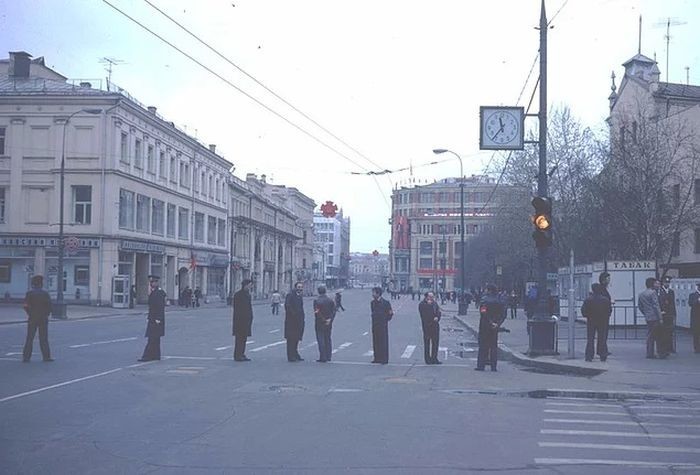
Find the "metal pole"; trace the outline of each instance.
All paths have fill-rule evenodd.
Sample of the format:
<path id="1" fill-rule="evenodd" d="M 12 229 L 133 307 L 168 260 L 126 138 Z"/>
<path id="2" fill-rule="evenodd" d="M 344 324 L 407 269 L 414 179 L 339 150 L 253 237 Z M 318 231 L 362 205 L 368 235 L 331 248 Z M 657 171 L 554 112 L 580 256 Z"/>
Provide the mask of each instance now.
<path id="1" fill-rule="evenodd" d="M 460 248 L 461 297 L 458 306 L 458 315 L 467 315 L 467 306 L 464 298 L 466 287 L 465 246 L 465 233 L 464 210 L 464 180 L 463 167 L 461 157 L 460 157 L 460 223 L 461 229 Z"/>
<path id="2" fill-rule="evenodd" d="M 539 118 L 539 164 L 537 196 L 542 197 L 547 197 L 548 193 L 547 159 L 546 155 L 547 147 L 547 33 L 547 23 L 544 0 L 542 0 L 539 28 L 540 32 L 540 77 Z M 548 306 L 547 297 L 547 276 L 549 247 L 537 247 L 537 259 L 538 303 L 535 319 L 543 319 L 549 316 L 547 310 Z"/>
<path id="3" fill-rule="evenodd" d="M 570 273 L 569 280 L 568 303 L 569 308 L 568 315 L 568 356 L 571 360 L 575 358 L 575 329 L 576 315 L 575 306 L 574 273 L 575 266 L 574 263 L 574 250 L 571 248 L 570 255 Z"/>
<path id="4" fill-rule="evenodd" d="M 69 121 L 75 113 L 69 116 L 65 121 L 63 125 L 62 144 L 62 151 L 60 168 L 59 201 L 59 220 L 58 249 L 57 289 L 56 309 L 53 313 L 53 317 L 63 319 L 67 318 L 67 314 L 64 299 L 63 285 L 64 261 L 64 202 L 65 168 L 65 152 L 66 128 Z"/>

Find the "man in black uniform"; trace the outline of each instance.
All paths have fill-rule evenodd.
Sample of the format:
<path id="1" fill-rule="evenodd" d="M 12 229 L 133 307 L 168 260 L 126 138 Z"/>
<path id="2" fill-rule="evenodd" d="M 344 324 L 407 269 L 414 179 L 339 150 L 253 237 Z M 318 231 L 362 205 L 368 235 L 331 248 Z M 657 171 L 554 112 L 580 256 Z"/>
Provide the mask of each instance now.
<path id="1" fill-rule="evenodd" d="M 492 371 L 497 371 L 497 353 L 498 349 L 497 345 L 499 328 L 505 319 L 505 307 L 498 294 L 496 286 L 492 284 L 487 284 L 487 293 L 482 297 L 479 309 L 480 313 L 479 335 L 478 336 L 479 347 L 476 371 L 484 371 L 486 362 L 489 361 Z"/>
<path id="2" fill-rule="evenodd" d="M 27 334 L 23 352 L 23 362 L 29 362 L 31 358 L 33 347 L 33 341 L 37 331 L 39 332 L 39 339 L 43 360 L 47 362 L 54 361 L 50 355 L 50 350 L 48 340 L 48 320 L 52 309 L 50 296 L 43 288 L 43 275 L 34 275 L 31 280 L 32 289 L 27 292 L 25 297 L 24 308 L 28 316 L 27 327 Z"/>
<path id="3" fill-rule="evenodd" d="M 700 282 L 696 283 L 696 288 L 695 292 L 691 293 L 688 298 L 688 304 L 690 308 L 691 315 L 690 316 L 690 327 L 693 338 L 693 347 L 695 353 L 700 353 Z"/>
<path id="4" fill-rule="evenodd" d="M 418 308 L 421 320 L 423 333 L 424 345 L 424 356 L 426 364 L 443 364 L 438 360 L 439 338 L 440 327 L 439 323 L 441 316 L 441 312 L 432 292 L 426 292 L 424 299 L 419 304 Z"/>
<path id="5" fill-rule="evenodd" d="M 595 352 L 595 338 L 597 333 L 597 352 L 602 362 L 606 361 L 609 353 L 607 345 L 607 324 L 611 311 L 610 312 L 611 305 L 610 301 L 604 294 L 604 288 L 602 284 L 595 282 L 592 286 L 592 295 L 586 298 L 581 309 L 582 316 L 586 318 L 587 324 L 587 343 L 585 353 L 585 361 L 592 362 Z"/>
<path id="6" fill-rule="evenodd" d="M 234 361 L 251 361 L 245 354 L 245 349 L 247 338 L 252 335 L 252 324 L 253 316 L 250 292 L 252 285 L 252 280 L 248 279 L 244 279 L 241 284 L 241 289 L 234 294 L 233 301 L 233 334 L 235 338 L 234 349 Z"/>
<path id="7" fill-rule="evenodd" d="M 148 298 L 148 304 L 149 308 L 147 320 L 147 327 L 145 335 L 148 339 L 143 355 L 138 361 L 149 361 L 161 359 L 160 339 L 164 335 L 165 323 L 165 308 L 166 294 L 159 286 L 160 277 L 155 275 L 149 275 L 149 282 L 151 291 Z"/>
<path id="8" fill-rule="evenodd" d="M 332 349 L 331 333 L 332 331 L 332 324 L 336 311 L 335 303 L 326 295 L 327 291 L 325 286 L 321 285 L 317 289 L 319 296 L 313 303 L 315 319 L 315 328 L 319 352 L 319 359 L 316 361 L 324 363 L 331 361 Z"/>
<path id="9" fill-rule="evenodd" d="M 371 363 L 388 364 L 388 358 L 389 348 L 388 339 L 388 323 L 393 316 L 393 311 L 390 302 L 382 298 L 382 291 L 381 287 L 375 287 L 372 289 L 371 314 L 372 326 L 373 348 L 374 358 Z"/>
<path id="10" fill-rule="evenodd" d="M 285 311 L 284 334 L 287 344 L 287 357 L 289 362 L 294 362 L 303 361 L 298 352 L 298 343 L 302 340 L 305 326 L 305 317 L 303 305 L 303 283 L 298 281 L 295 285 L 295 291 L 287 294 L 284 306 Z"/>
<path id="11" fill-rule="evenodd" d="M 663 284 L 659 291 L 659 299 L 662 315 L 662 322 L 661 343 L 665 353 L 676 353 L 675 342 L 675 324 L 677 312 L 676 313 L 675 293 L 670 287 L 671 277 L 666 275 L 663 279 Z"/>

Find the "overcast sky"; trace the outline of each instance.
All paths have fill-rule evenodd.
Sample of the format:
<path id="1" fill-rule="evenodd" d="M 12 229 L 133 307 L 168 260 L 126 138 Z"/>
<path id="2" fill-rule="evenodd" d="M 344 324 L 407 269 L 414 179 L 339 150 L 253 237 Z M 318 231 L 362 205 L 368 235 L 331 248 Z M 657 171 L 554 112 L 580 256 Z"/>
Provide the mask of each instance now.
<path id="1" fill-rule="evenodd" d="M 107 76 L 99 58 L 110 57 L 124 62 L 114 68 L 112 80 L 205 143 L 217 143 L 217 150 L 235 165 L 239 178 L 250 172 L 268 175 L 275 183 L 295 186 L 319 203 L 334 200 L 352 218 L 351 245 L 352 251 L 388 250 L 391 187 L 408 182 L 408 171 L 374 179 L 349 173 L 377 169 L 356 151 L 384 169 L 398 169 L 414 164 L 414 180 L 427 181 L 460 174 L 457 161 L 418 167 L 435 159 L 433 148 L 448 148 L 463 156 L 466 175 L 482 173 L 491 155 L 478 149 L 478 114 L 480 105 L 527 105 L 537 77 L 537 64 L 527 84 L 526 79 L 537 53 L 540 0 L 428 1 L 396 0 L 218 0 L 180 1 L 150 0 L 252 76 L 356 150 L 352 151 L 180 30 L 142 0 L 108 0 L 328 146 L 324 146 L 282 120 L 116 12 L 101 0 L 7 0 L 0 2 L 0 30 L 7 50 L 23 50 L 46 59 L 47 64 L 69 78 L 99 79 Z M 643 14 L 642 53 L 657 58 L 665 81 L 665 21 L 672 19 L 669 76 L 670 82 L 685 82 L 688 65 L 691 84 L 700 84 L 700 0 L 547 0 L 547 12 L 554 28 L 548 31 L 549 105 L 567 104 L 584 123 L 594 128 L 604 127 L 612 69 L 621 79 L 622 63 L 638 52 L 638 15 Z"/>

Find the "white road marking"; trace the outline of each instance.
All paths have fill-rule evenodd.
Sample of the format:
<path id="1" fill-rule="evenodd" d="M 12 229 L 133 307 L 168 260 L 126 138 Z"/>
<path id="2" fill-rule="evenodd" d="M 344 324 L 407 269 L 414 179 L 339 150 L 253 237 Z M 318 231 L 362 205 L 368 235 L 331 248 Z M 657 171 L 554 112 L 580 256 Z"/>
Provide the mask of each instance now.
<path id="1" fill-rule="evenodd" d="M 535 464 L 542 465 L 603 465 L 626 466 L 635 466 L 653 468 L 666 468 L 670 467 L 688 469 L 693 469 L 700 468 L 700 465 L 690 463 L 678 462 L 659 462 L 637 461 L 614 460 L 596 459 L 579 459 L 557 458 L 534 458 Z"/>
<path id="2" fill-rule="evenodd" d="M 367 331 L 363 333 L 363 336 L 367 336 L 369 332 Z"/>
<path id="3" fill-rule="evenodd" d="M 645 405 L 635 405 L 631 406 L 626 406 L 630 409 L 638 410 L 669 410 L 692 411 L 700 411 L 700 407 L 665 406 Z M 611 403 L 612 404 L 590 403 L 575 403 L 553 402 L 546 402 L 545 405 L 558 406 L 589 407 L 605 407 L 618 409 L 622 405 Z"/>
<path id="4" fill-rule="evenodd" d="M 378 366 L 401 367 L 407 368 L 418 367 L 426 367 L 435 368 L 436 366 L 432 365 L 409 363 L 391 363 L 391 362 L 386 365 L 380 365 L 366 361 L 338 361 L 334 360 L 329 364 L 354 365 Z M 473 365 L 455 364 L 444 364 L 439 367 L 446 368 L 471 368 Z"/>
<path id="5" fill-rule="evenodd" d="M 232 348 L 234 346 L 232 345 L 227 345 L 229 346 L 224 346 L 215 348 L 215 351 L 221 351 Z M 251 341 L 250 343 L 252 343 Z"/>
<path id="6" fill-rule="evenodd" d="M 129 341 L 137 340 L 137 337 L 130 337 L 128 338 L 116 339 L 112 340 L 100 341 L 83 344 L 74 345 L 70 345 L 69 348 L 76 349 L 74 348 L 79 348 L 91 346 L 98 345 L 113 343 Z"/>
<path id="7" fill-rule="evenodd" d="M 351 342 L 346 342 L 342 344 L 339 347 L 333 350 L 332 349 L 332 354 L 336 354 L 337 352 L 350 346 L 354 343 Z"/>
<path id="8" fill-rule="evenodd" d="M 591 420 L 569 419 L 544 419 L 544 422 L 574 424 L 585 424 L 608 425 L 638 426 L 660 426 L 667 427 L 671 424 L 673 427 L 696 428 L 700 428 L 700 424 L 678 424 L 642 422 L 619 421 L 601 420 Z"/>
<path id="9" fill-rule="evenodd" d="M 700 439 L 700 435 L 676 434 L 654 434 L 635 432 L 623 432 L 601 431 L 571 430 L 542 429 L 539 433 L 550 435 L 589 435 L 609 437 L 620 437 L 643 438 L 676 439 Z"/>
<path id="10" fill-rule="evenodd" d="M 401 354 L 401 358 L 405 358 L 407 359 L 411 357 L 416 348 L 416 345 L 407 345 L 402 355 Z"/>
<path id="11" fill-rule="evenodd" d="M 268 332 L 271 334 L 275 333 L 280 332 L 280 329 L 275 329 Z"/>
<path id="12" fill-rule="evenodd" d="M 252 352 L 256 352 L 286 343 L 286 340 L 281 340 L 270 344 L 255 348 L 250 350 Z"/>
<path id="13" fill-rule="evenodd" d="M 543 411 L 546 413 L 578 414 L 603 415 L 629 416 L 629 414 L 625 412 L 615 412 L 593 411 L 577 411 L 555 410 L 547 409 Z M 669 414 L 661 414 L 653 413 L 651 414 L 647 414 L 639 415 L 645 417 L 663 417 L 668 418 L 691 419 L 696 419 L 700 418 L 700 416 L 691 415 Z"/>
<path id="14" fill-rule="evenodd" d="M 21 352 L 9 352 L 5 354 L 5 356 L 9 356 L 20 355 L 23 353 Z"/>
<path id="15" fill-rule="evenodd" d="M 132 368 L 140 366 L 148 363 L 140 363 L 124 367 L 116 368 L 111 370 L 75 379 L 52 385 L 21 393 L 0 399 L 0 403 L 31 395 L 53 389 L 100 377 L 121 371 L 127 368 Z"/>
<path id="16" fill-rule="evenodd" d="M 218 358 L 214 357 L 206 357 L 186 356 L 164 356 L 163 359 L 177 359 L 198 360 L 215 360 Z"/>
<path id="17" fill-rule="evenodd" d="M 317 345 L 318 343 L 316 342 L 314 342 L 304 347 L 306 349 L 311 348 Z"/>
<path id="18" fill-rule="evenodd" d="M 332 388 L 327 391 L 330 393 L 354 393 L 361 392 L 365 391 L 363 389 L 345 388 Z"/>
<path id="19" fill-rule="evenodd" d="M 371 350 L 367 351 L 367 352 L 363 354 L 364 357 L 373 356 L 373 350 Z"/>
<path id="20" fill-rule="evenodd" d="M 700 453 L 700 448 L 678 447 L 667 447 L 644 445 L 601 444 L 589 443 L 547 442 L 538 442 L 538 446 L 545 448 L 569 448 L 592 449 L 611 450 L 634 451 L 655 452 L 678 453 Z"/>

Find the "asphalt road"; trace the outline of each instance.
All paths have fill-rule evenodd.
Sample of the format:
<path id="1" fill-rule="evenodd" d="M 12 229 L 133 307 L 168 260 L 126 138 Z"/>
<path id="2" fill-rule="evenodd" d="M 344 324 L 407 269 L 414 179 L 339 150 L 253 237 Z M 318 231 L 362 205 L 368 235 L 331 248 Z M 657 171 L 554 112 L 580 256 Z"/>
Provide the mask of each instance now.
<path id="1" fill-rule="evenodd" d="M 610 380 L 533 373 L 501 361 L 498 372 L 474 372 L 475 342 L 448 314 L 442 321 L 440 366 L 424 366 L 417 300 L 392 301 L 396 314 L 390 325 L 390 365 L 370 365 L 369 291 L 354 290 L 344 293 L 345 312 L 338 315 L 333 330 L 334 362 L 318 364 L 309 300 L 305 340 L 300 345 L 304 363 L 287 363 L 282 332 L 283 316 L 271 316 L 268 306 L 256 306 L 253 333 L 247 352 L 251 363 L 233 362 L 230 309 L 208 308 L 168 314 L 162 362 L 136 363 L 144 347 L 144 318 L 131 316 L 51 323 L 49 334 L 55 363 L 41 363 L 37 342 L 32 363 L 20 363 L 25 327 L 21 324 L 0 326 L 0 473 L 183 473 L 442 473 L 577 474 L 700 473 L 700 397 L 678 397 L 665 401 L 528 398 L 528 391 L 548 388 L 606 390 L 622 388 Z"/>

